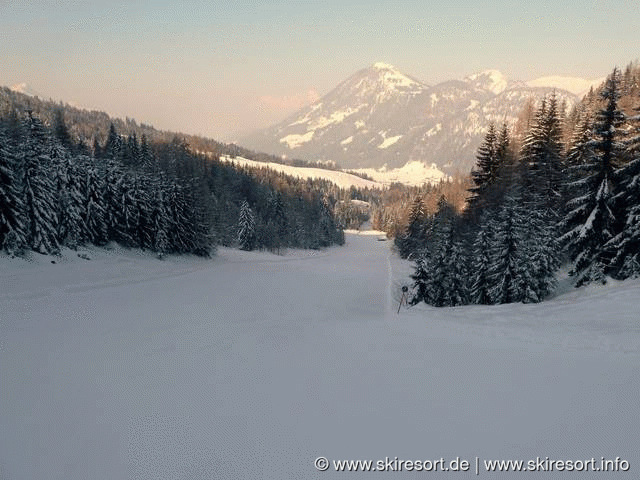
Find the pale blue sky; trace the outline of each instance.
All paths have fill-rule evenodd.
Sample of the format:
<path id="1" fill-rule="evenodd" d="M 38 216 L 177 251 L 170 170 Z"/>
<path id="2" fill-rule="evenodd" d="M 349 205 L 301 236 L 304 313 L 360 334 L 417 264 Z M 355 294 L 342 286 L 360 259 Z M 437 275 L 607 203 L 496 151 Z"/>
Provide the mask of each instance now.
<path id="1" fill-rule="evenodd" d="M 237 133 L 279 121 L 301 104 L 328 91 L 356 71 L 380 60 L 394 65 L 404 72 L 429 84 L 466 75 L 494 67 L 513 79 L 527 80 L 551 74 L 595 78 L 608 74 L 615 64 L 621 66 L 640 57 L 640 0 L 528 1 L 509 0 L 417 1 L 380 0 L 272 1 L 99 1 L 0 1 L 0 86 L 25 82 L 44 95 L 152 124 L 159 128 L 203 134 L 228 141 Z"/>

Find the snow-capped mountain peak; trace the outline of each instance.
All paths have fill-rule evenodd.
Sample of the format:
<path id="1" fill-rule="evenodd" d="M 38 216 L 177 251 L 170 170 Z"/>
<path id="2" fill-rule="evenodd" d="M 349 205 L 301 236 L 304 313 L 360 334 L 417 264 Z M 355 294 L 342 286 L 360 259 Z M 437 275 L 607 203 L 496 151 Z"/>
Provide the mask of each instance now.
<path id="1" fill-rule="evenodd" d="M 376 62 L 371 66 L 371 70 L 378 72 L 385 84 L 393 86 L 412 87 L 420 87 L 421 83 L 405 75 L 393 66 L 382 62 Z"/>
<path id="2" fill-rule="evenodd" d="M 509 81 L 500 71 L 493 69 L 489 69 L 469 76 L 465 78 L 465 81 L 472 84 L 476 88 L 490 91 L 497 95 L 503 92 L 507 88 Z"/>
<path id="3" fill-rule="evenodd" d="M 372 101 L 371 95 L 375 95 L 375 103 L 380 103 L 387 100 L 391 97 L 398 95 L 413 95 L 419 93 L 424 86 L 422 83 L 404 74 L 392 65 L 382 62 L 376 62 L 368 68 L 359 71 L 342 84 L 348 87 L 352 95 L 362 98 L 366 98 Z"/>

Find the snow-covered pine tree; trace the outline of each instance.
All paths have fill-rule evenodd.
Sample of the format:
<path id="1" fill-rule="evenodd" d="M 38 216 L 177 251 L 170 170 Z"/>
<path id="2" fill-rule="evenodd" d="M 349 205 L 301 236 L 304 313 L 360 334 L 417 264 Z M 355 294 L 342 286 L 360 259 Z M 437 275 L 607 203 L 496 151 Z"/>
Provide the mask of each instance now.
<path id="1" fill-rule="evenodd" d="M 497 135 L 495 124 L 492 122 L 479 148 L 476 157 L 476 167 L 472 170 L 471 175 L 474 186 L 469 189 L 471 196 L 468 200 L 468 210 L 472 215 L 475 214 L 479 215 L 479 211 L 485 207 L 485 202 L 488 189 L 495 181 L 499 166 L 498 153 L 498 133 Z"/>
<path id="2" fill-rule="evenodd" d="M 425 231 L 427 218 L 424 205 L 423 200 L 421 195 L 417 195 L 413 201 L 408 219 L 407 227 L 403 233 L 397 237 L 396 244 L 400 258 L 414 258 L 420 256 L 420 251 L 425 248 Z"/>
<path id="3" fill-rule="evenodd" d="M 22 183 L 25 212 L 27 243 L 30 248 L 40 253 L 56 253 L 60 250 L 57 235 L 58 222 L 55 203 L 56 197 L 50 154 L 51 140 L 41 121 L 29 112 L 24 124 L 25 138 L 19 156 L 23 166 L 23 174 Z"/>
<path id="4" fill-rule="evenodd" d="M 251 208 L 245 199 L 241 204 L 237 227 L 237 240 L 240 247 L 243 250 L 251 251 L 255 248 L 256 238 L 256 233 L 255 216 Z"/>
<path id="5" fill-rule="evenodd" d="M 118 134 L 112 122 L 109 127 L 109 131 L 107 139 L 103 149 L 101 151 L 102 156 L 108 159 L 120 159 L 123 143 L 122 137 Z"/>
<path id="6" fill-rule="evenodd" d="M 15 151 L 6 131 L 0 122 L 0 248 L 13 255 L 19 254 L 26 245 L 26 239 L 23 220 L 24 205 L 20 193 L 19 176 Z"/>
<path id="7" fill-rule="evenodd" d="M 466 253 L 465 240 L 459 232 L 456 223 L 456 219 L 452 219 L 449 234 L 449 254 L 445 259 L 445 263 L 446 283 L 449 287 L 445 296 L 445 305 L 452 306 L 465 305 L 469 303 L 469 272 L 467 268 L 468 262 L 468 256 Z"/>
<path id="8" fill-rule="evenodd" d="M 176 179 L 167 185 L 165 201 L 167 206 L 168 220 L 169 218 L 168 233 L 169 241 L 173 250 L 179 253 L 185 253 L 190 251 L 190 229 L 188 213 L 188 208 L 183 188 Z"/>
<path id="9" fill-rule="evenodd" d="M 621 232 L 610 241 L 610 247 L 616 254 L 611 264 L 611 275 L 622 280 L 631 277 L 640 277 L 640 114 L 637 114 L 628 118 L 629 128 L 625 145 L 626 155 L 628 162 L 616 172 L 616 176 L 621 179 L 621 187 L 616 199 L 619 210 L 624 213 L 624 224 Z M 636 112 L 640 113 L 640 108 Z"/>
<path id="10" fill-rule="evenodd" d="M 137 204 L 138 201 L 135 188 L 137 174 L 132 172 L 134 175 L 123 175 L 121 179 L 118 183 L 117 194 L 117 210 L 115 216 L 115 239 L 120 243 L 129 247 L 134 247 L 138 246 L 137 231 L 140 220 L 140 211 Z"/>
<path id="11" fill-rule="evenodd" d="M 157 172 L 157 160 L 154 155 L 148 142 L 146 135 L 143 134 L 141 138 L 141 142 L 139 150 L 139 157 L 138 162 L 146 172 L 150 172 L 152 173 Z"/>
<path id="12" fill-rule="evenodd" d="M 57 235 L 61 244 L 73 249 L 84 242 L 87 237 L 87 230 L 82 217 L 83 201 L 81 186 L 82 167 L 61 144 L 54 142 L 51 151 L 52 163 L 56 189 L 56 213 L 58 217 L 58 228 Z"/>
<path id="13" fill-rule="evenodd" d="M 489 252 L 489 262 L 490 266 L 488 270 L 489 290 L 491 302 L 497 304 L 510 303 L 522 301 L 522 272 L 525 267 L 522 263 L 524 235 L 527 218 L 522 208 L 522 200 L 517 189 L 513 189 L 507 193 L 496 218 L 494 232 L 491 241 Z"/>
<path id="14" fill-rule="evenodd" d="M 565 218 L 564 224 L 573 226 L 560 240 L 567 245 L 570 257 L 573 262 L 572 274 L 576 279 L 575 283 L 577 287 L 596 281 L 605 284 L 613 254 L 609 242 L 616 236 L 614 229 L 617 220 L 611 208 L 612 200 L 616 190 L 614 170 L 622 155 L 622 146 L 618 140 L 619 128 L 625 119 L 617 104 L 619 96 L 618 88 L 619 78 L 619 71 L 615 69 L 608 78 L 601 93 L 605 106 L 597 113 L 593 133 L 593 138 L 588 144 L 589 154 L 583 167 L 584 177 L 573 183 L 584 191 L 581 195 L 571 200 L 569 204 L 571 209 Z"/>
<path id="15" fill-rule="evenodd" d="M 279 191 L 272 191 L 269 195 L 267 208 L 268 214 L 267 227 L 268 235 L 271 239 L 271 248 L 275 250 L 279 253 L 281 248 L 288 245 L 287 237 L 288 221 L 283 200 L 282 195 Z"/>
<path id="16" fill-rule="evenodd" d="M 525 303 L 536 303 L 541 301 L 552 292 L 557 283 L 556 272 L 560 265 L 560 261 L 556 221 L 555 216 L 550 209 L 541 204 L 532 191 L 525 191 L 522 197 L 522 214 L 527 217 L 527 221 L 521 225 L 523 232 L 518 254 L 519 262 L 519 277 L 521 301 Z"/>
<path id="17" fill-rule="evenodd" d="M 122 188 L 121 184 L 124 178 L 124 174 L 122 166 L 120 162 L 111 156 L 106 156 L 102 166 L 104 193 L 103 191 L 104 210 L 104 219 L 106 228 L 107 240 L 122 241 L 119 237 L 119 232 L 120 228 L 118 224 L 122 205 L 120 194 Z"/>
<path id="18" fill-rule="evenodd" d="M 187 205 L 188 218 L 189 246 L 189 251 L 197 255 L 208 257 L 214 252 L 213 240 L 213 236 L 210 230 L 211 219 L 209 215 L 210 197 L 204 179 L 192 178 L 185 192 Z"/>
<path id="19" fill-rule="evenodd" d="M 435 306 L 453 306 L 467 303 L 468 296 L 466 262 L 461 244 L 462 240 L 455 226 L 456 220 L 455 210 L 442 196 L 438 204 L 438 210 L 434 217 L 433 225 L 429 240 L 424 251 L 419 252 L 413 277 L 418 297 L 428 303 Z"/>
<path id="20" fill-rule="evenodd" d="M 411 277 L 414 282 L 413 285 L 413 295 L 411 301 L 412 304 L 416 304 L 424 301 L 424 302 L 429 303 L 429 296 L 428 292 L 431 276 L 429 264 L 429 259 L 426 254 L 426 252 L 423 252 L 417 257 L 414 272 Z"/>
<path id="21" fill-rule="evenodd" d="M 64 110 L 61 108 L 57 108 L 54 113 L 53 126 L 53 132 L 56 139 L 62 147 L 66 149 L 71 152 L 74 146 L 73 142 L 64 118 Z"/>
<path id="22" fill-rule="evenodd" d="M 151 228 L 152 248 L 157 254 L 161 260 L 165 254 L 169 253 L 171 246 L 168 231 L 170 223 L 170 218 L 165 197 L 166 186 L 163 181 L 154 182 L 152 195 L 153 197 L 150 220 Z"/>
<path id="23" fill-rule="evenodd" d="M 82 206 L 83 205 L 81 217 L 87 230 L 87 240 L 96 245 L 104 245 L 107 241 L 107 233 L 105 219 L 105 209 L 103 195 L 104 190 L 102 177 L 99 173 L 95 158 L 85 157 L 80 157 L 79 161 L 82 166 L 83 177 L 81 180 Z"/>
<path id="24" fill-rule="evenodd" d="M 134 175 L 130 193 L 135 207 L 135 210 L 130 218 L 132 230 L 131 234 L 132 242 L 141 249 L 152 248 L 153 244 L 152 239 L 152 234 L 151 211 L 152 213 L 151 198 L 152 182 L 148 175 L 144 173 Z"/>
<path id="25" fill-rule="evenodd" d="M 490 253 L 493 237 L 493 216 L 495 215 L 494 208 L 483 210 L 479 220 L 472 247 L 470 262 L 470 275 L 469 282 L 470 286 L 469 299 L 471 303 L 488 305 L 493 303 L 490 292 L 491 285 L 489 275 L 491 264 Z"/>
<path id="26" fill-rule="evenodd" d="M 549 98 L 544 100 L 536 114 L 532 125 L 524 139 L 521 151 L 521 162 L 527 167 L 528 172 L 525 178 L 528 182 L 524 189 L 537 193 L 535 202 L 555 213 L 561 205 L 562 193 L 562 173 L 564 166 L 562 135 L 562 127 L 558 110 L 557 97 L 553 94 Z"/>

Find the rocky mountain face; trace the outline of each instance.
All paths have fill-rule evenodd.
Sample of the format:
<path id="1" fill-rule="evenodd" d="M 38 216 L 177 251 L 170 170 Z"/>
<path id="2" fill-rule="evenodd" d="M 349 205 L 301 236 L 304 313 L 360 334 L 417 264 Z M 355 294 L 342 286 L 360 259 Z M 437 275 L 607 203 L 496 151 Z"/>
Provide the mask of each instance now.
<path id="1" fill-rule="evenodd" d="M 578 96 L 566 90 L 538 84 L 510 81 L 497 71 L 491 70 L 472 75 L 462 80 L 453 80 L 430 86 L 408 76 L 387 64 L 377 63 L 356 73 L 319 100 L 291 116 L 279 124 L 240 139 L 238 143 L 246 147 L 288 157 L 316 161 L 332 161 L 347 169 L 388 167 L 397 168 L 415 160 L 428 165 L 434 164 L 445 173 L 468 172 L 475 163 L 475 155 L 490 122 L 514 124 L 529 97 L 541 98 L 553 92 L 570 107 L 578 100 Z"/>

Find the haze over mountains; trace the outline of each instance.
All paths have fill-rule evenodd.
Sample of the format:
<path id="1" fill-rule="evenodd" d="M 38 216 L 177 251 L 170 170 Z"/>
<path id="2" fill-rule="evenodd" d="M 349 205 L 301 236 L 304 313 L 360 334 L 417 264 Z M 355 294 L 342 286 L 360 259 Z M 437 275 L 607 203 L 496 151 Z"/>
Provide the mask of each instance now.
<path id="1" fill-rule="evenodd" d="M 541 98 L 555 91 L 561 102 L 565 101 L 568 108 L 575 104 L 591 85 L 598 85 L 601 81 L 562 77 L 546 77 L 527 82 L 510 80 L 497 70 L 489 70 L 469 76 L 461 80 L 450 80 L 431 86 L 404 74 L 392 66 L 384 63 L 377 63 L 356 73 L 323 97 L 278 124 L 241 138 L 238 143 L 246 147 L 279 155 L 317 161 L 333 161 L 345 168 L 398 168 L 409 162 L 421 162 L 428 166 L 434 165 L 447 174 L 459 171 L 468 172 L 475 163 L 475 153 L 490 122 L 514 124 L 529 97 Z"/>
<path id="2" fill-rule="evenodd" d="M 526 82 L 510 80 L 498 70 L 487 70 L 459 80 L 450 80 L 431 86 L 401 72 L 393 66 L 379 62 L 352 75 L 323 97 L 303 108 L 280 123 L 240 138 L 237 143 L 242 147 L 291 159 L 337 163 L 345 169 L 358 170 L 383 183 L 394 181 L 410 184 L 433 182 L 459 172 L 465 174 L 476 164 L 475 155 L 490 122 L 514 124 L 529 98 L 541 98 L 554 92 L 570 108 L 593 86 L 599 85 L 603 79 L 595 80 L 557 76 L 544 77 Z M 12 85 L 11 90 L 33 96 L 39 96 L 28 84 Z"/>

